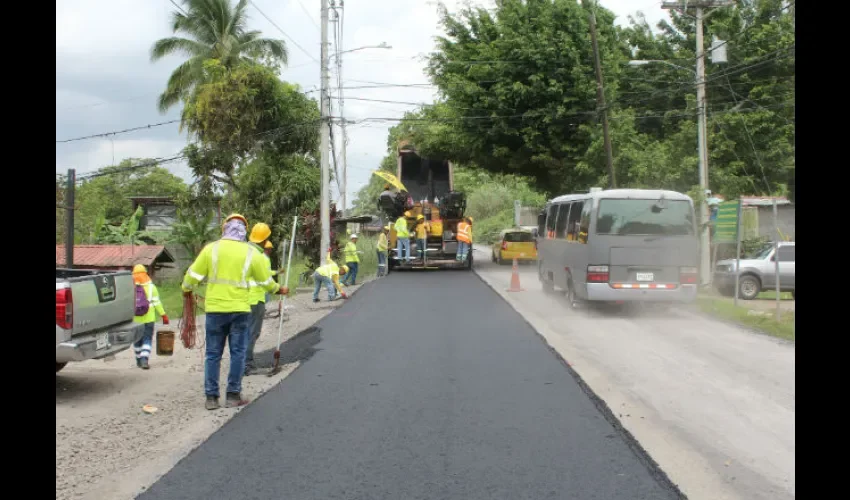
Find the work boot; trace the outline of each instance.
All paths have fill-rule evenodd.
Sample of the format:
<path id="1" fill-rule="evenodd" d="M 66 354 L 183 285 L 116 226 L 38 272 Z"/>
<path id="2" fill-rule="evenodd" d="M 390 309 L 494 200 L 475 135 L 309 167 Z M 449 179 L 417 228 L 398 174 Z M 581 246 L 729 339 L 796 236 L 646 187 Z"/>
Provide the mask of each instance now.
<path id="1" fill-rule="evenodd" d="M 150 369 L 149 362 L 148 358 L 141 358 L 140 363 L 140 367 L 145 370 L 146 370 Z"/>
<path id="2" fill-rule="evenodd" d="M 141 359 L 142 358 L 138 357 L 136 359 L 136 366 L 139 368 L 141 368 Z"/>
<path id="3" fill-rule="evenodd" d="M 251 366 L 246 368 L 244 376 L 250 376 L 258 374 L 258 371 L 256 367 Z"/>
<path id="4" fill-rule="evenodd" d="M 313 303 L 317 303 L 321 300 L 318 298 L 313 298 Z"/>
<path id="5" fill-rule="evenodd" d="M 219 409 L 220 405 L 219 400 L 217 396 L 208 396 L 206 397 L 205 408 L 208 410 L 212 410 Z"/>
<path id="6" fill-rule="evenodd" d="M 227 393 L 226 398 L 226 408 L 232 408 L 246 405 L 250 402 L 246 399 L 243 399 L 241 393 Z"/>

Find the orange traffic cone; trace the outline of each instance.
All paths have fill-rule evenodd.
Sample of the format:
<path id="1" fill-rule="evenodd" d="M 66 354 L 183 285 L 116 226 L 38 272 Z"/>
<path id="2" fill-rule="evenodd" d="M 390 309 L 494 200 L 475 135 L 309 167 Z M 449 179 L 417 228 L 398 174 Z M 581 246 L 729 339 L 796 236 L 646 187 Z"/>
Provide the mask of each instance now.
<path id="1" fill-rule="evenodd" d="M 519 275 L 518 270 L 518 262 L 516 258 L 513 259 L 511 282 L 510 287 L 507 291 L 512 292 L 519 292 L 524 290 L 520 285 Z"/>

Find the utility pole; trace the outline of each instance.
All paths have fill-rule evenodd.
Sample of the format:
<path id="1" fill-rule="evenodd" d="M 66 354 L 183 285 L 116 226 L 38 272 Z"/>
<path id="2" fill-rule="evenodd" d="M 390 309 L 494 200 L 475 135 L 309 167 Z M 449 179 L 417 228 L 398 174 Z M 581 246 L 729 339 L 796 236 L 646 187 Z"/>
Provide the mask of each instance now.
<path id="1" fill-rule="evenodd" d="M 700 191 L 703 198 L 699 205 L 700 223 L 700 284 L 705 287 L 711 283 L 711 268 L 709 218 L 707 199 L 710 195 L 708 175 L 708 157 L 707 134 L 705 76 L 704 32 L 703 28 L 704 16 L 704 9 L 734 5 L 734 0 L 703 0 L 692 1 L 686 0 L 682 2 L 662 2 L 662 9 L 674 9 L 695 8 L 696 36 L 696 74 L 698 142 L 699 178 Z"/>
<path id="2" fill-rule="evenodd" d="M 66 268 L 73 269 L 74 253 L 74 232 L 75 182 L 75 169 L 68 169 L 65 200 L 66 218 L 65 252 Z"/>
<path id="3" fill-rule="evenodd" d="M 342 156 L 342 182 L 340 198 L 343 216 L 347 216 L 347 146 L 348 142 L 346 121 L 344 111 L 343 83 L 342 70 L 342 51 L 343 42 L 342 15 L 338 13 L 344 9 L 344 0 L 339 0 L 338 8 L 334 5 L 339 25 L 339 37 L 336 56 L 337 72 L 339 83 L 338 92 L 342 137 L 342 144 L 341 148 Z"/>
<path id="4" fill-rule="evenodd" d="M 597 105 L 602 114 L 603 134 L 604 145 L 606 153 L 607 166 L 609 177 L 609 184 L 612 189 L 617 187 L 613 161 L 613 157 L 612 146 L 610 138 L 607 106 L 605 101 L 603 76 L 597 38 L 596 23 L 594 10 L 595 8 L 595 0 L 592 0 L 594 4 L 589 6 L 590 17 L 589 18 L 592 48 L 594 55 L 595 69 L 597 84 Z"/>
<path id="5" fill-rule="evenodd" d="M 320 133 L 321 175 L 321 205 L 320 212 L 321 220 L 320 261 L 322 265 L 326 264 L 327 256 L 330 246 L 330 173 L 329 150 L 330 128 L 330 120 L 329 69 L 329 53 L 328 34 L 329 12 L 328 0 L 321 0 L 321 99 L 320 105 L 321 113 Z"/>

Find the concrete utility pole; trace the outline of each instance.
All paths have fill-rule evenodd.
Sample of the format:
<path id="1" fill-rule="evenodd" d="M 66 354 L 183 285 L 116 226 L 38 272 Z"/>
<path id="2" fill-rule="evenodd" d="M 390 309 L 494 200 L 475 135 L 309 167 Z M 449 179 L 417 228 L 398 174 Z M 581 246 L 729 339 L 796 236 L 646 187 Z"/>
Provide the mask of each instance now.
<path id="1" fill-rule="evenodd" d="M 685 0 L 681 2 L 662 2 L 662 9 L 675 9 L 694 8 L 696 25 L 696 75 L 698 122 L 698 144 L 699 178 L 701 194 L 705 198 L 700 204 L 699 210 L 700 216 L 700 284 L 704 286 L 709 285 L 711 281 L 711 267 L 709 225 L 709 213 L 706 201 L 710 194 L 708 178 L 708 157 L 707 134 L 705 80 L 705 59 L 703 26 L 704 18 L 704 9 L 735 5 L 733 0 L 714 0 L 692 1 Z"/>
<path id="2" fill-rule="evenodd" d="M 75 169 L 68 169 L 65 200 L 66 218 L 65 252 L 66 268 L 73 269 L 74 253 L 74 239 L 75 193 Z"/>
<path id="3" fill-rule="evenodd" d="M 321 116 L 320 130 L 321 178 L 321 224 L 320 257 L 322 265 L 326 264 L 328 251 L 330 247 L 330 169 L 329 154 L 330 124 L 329 67 L 329 53 L 328 34 L 329 12 L 328 0 L 321 0 L 321 92 L 320 104 Z"/>
<path id="4" fill-rule="evenodd" d="M 604 93 L 604 85 L 597 36 L 596 23 L 594 10 L 596 5 L 594 0 L 593 0 L 588 9 L 590 13 L 589 19 L 592 48 L 594 55 L 595 69 L 597 84 L 597 105 L 602 114 L 603 134 L 604 145 L 606 153 L 607 166 L 609 177 L 609 187 L 616 188 L 616 178 L 613 163 L 613 157 L 612 146 L 610 138 L 607 108 Z"/>

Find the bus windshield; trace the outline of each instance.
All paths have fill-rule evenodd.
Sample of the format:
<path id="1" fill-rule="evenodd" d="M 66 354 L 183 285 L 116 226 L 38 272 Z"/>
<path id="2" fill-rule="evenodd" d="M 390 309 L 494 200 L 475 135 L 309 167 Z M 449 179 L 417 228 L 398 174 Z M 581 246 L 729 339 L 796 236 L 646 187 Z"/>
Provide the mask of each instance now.
<path id="1" fill-rule="evenodd" d="M 625 236 L 630 235 L 648 235 L 683 236 L 695 234 L 693 213 L 690 203 L 684 200 L 615 199 L 602 199 L 600 202 L 596 228 L 596 234 Z"/>

